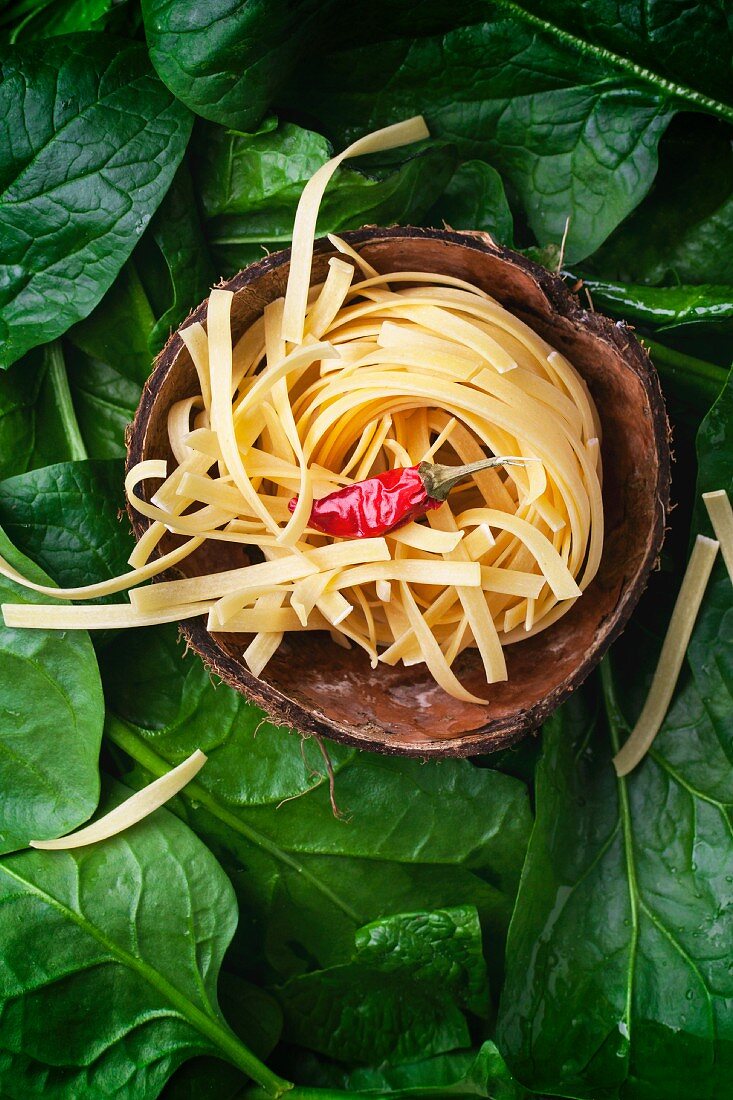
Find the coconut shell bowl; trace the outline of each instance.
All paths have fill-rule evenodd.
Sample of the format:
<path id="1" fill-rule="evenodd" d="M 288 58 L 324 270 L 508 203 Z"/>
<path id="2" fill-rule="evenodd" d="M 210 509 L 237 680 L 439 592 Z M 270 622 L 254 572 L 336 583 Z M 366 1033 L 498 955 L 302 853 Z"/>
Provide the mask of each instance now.
<path id="1" fill-rule="evenodd" d="M 602 422 L 603 492 L 606 533 L 602 560 L 597 576 L 569 613 L 544 631 L 506 649 L 508 681 L 487 687 L 479 654 L 470 648 L 460 655 L 453 669 L 472 694 L 491 697 L 486 707 L 463 703 L 445 694 L 422 665 L 373 668 L 359 648 L 342 649 L 325 632 L 288 634 L 259 679 L 249 672 L 241 656 L 250 638 L 207 631 L 206 616 L 181 623 L 182 634 L 212 672 L 264 710 L 273 722 L 377 752 L 431 758 L 485 753 L 507 746 L 533 730 L 581 684 L 625 626 L 643 590 L 662 544 L 669 491 L 668 427 L 658 379 L 647 354 L 627 326 L 582 308 L 560 279 L 520 255 L 495 245 L 487 235 L 399 227 L 364 229 L 343 235 L 378 271 L 419 270 L 461 277 L 484 289 L 572 361 L 589 386 Z M 197 392 L 196 372 L 180 336 L 176 332 L 159 355 L 128 434 L 128 466 L 150 458 L 171 458 L 166 425 L 170 404 Z M 284 294 L 289 268 L 289 250 L 266 256 L 223 285 L 233 292 L 232 327 L 235 341 L 271 301 Z M 246 565 L 246 549 L 229 543 L 207 544 L 181 563 L 177 577 Z M 326 239 L 315 243 L 312 282 L 323 282 L 334 249 Z M 149 521 L 131 512 L 132 525 L 138 539 Z M 187 318 L 206 324 L 206 301 Z M 152 494 L 155 486 L 143 484 L 143 493 Z"/>

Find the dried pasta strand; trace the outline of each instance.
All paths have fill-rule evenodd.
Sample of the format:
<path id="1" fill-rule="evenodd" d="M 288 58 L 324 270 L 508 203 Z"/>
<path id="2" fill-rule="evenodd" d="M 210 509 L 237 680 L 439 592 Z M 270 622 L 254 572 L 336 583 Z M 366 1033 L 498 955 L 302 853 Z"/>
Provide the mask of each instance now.
<path id="1" fill-rule="evenodd" d="M 283 334 L 286 340 L 295 344 L 301 344 L 303 337 L 316 223 L 321 200 L 327 185 L 339 165 L 348 158 L 387 150 L 429 138 L 429 131 L 421 115 L 371 133 L 351 144 L 340 154 L 321 166 L 306 184 L 298 204 L 292 236 L 292 258 L 285 299 Z"/>
<path id="2" fill-rule="evenodd" d="M 613 760 L 617 775 L 621 777 L 630 773 L 648 752 L 666 716 L 719 546 L 717 541 L 698 534 L 671 618 L 649 692 L 640 716 L 631 734 Z"/>
<path id="3" fill-rule="evenodd" d="M 141 821 L 163 805 L 182 790 L 201 769 L 207 760 L 207 756 L 197 749 L 182 763 L 134 794 L 101 818 L 77 831 L 55 840 L 32 840 L 28 843 L 34 848 L 45 850 L 71 850 L 112 837 Z"/>
<path id="4" fill-rule="evenodd" d="M 717 490 L 702 494 L 705 505 L 731 579 L 733 582 L 733 511 L 728 493 L 724 490 Z"/>

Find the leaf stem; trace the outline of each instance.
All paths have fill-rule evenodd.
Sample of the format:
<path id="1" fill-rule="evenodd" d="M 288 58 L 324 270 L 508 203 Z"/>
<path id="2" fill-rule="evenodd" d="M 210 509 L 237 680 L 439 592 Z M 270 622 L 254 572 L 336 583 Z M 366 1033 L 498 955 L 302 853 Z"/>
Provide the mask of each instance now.
<path id="1" fill-rule="evenodd" d="M 629 73 L 638 79 L 654 85 L 672 97 L 695 106 L 697 109 L 706 111 L 729 122 L 733 122 L 733 108 L 694 89 L 670 80 L 647 68 L 607 48 L 588 41 L 528 11 L 520 4 L 511 0 L 495 0 L 495 5 L 509 14 L 554 38 L 578 52 L 591 55 Z"/>
<path id="2" fill-rule="evenodd" d="M 695 401 L 695 407 L 701 407 L 705 412 L 718 397 L 726 381 L 727 373 L 724 369 L 714 364 L 668 347 L 644 336 L 642 338 L 662 379 L 674 380 L 679 386 L 684 387 L 684 392 L 688 398 Z"/>
<path id="3" fill-rule="evenodd" d="M 342 1100 L 346 1095 L 353 1100 L 361 1098 L 369 1098 L 369 1100 L 375 1100 L 378 1094 L 371 1092 L 366 1093 L 348 1090 L 302 1086 L 295 1086 L 287 1092 L 287 1100 Z M 237 1095 L 239 1100 L 265 1100 L 265 1095 L 259 1087 L 247 1087 Z"/>
<path id="4" fill-rule="evenodd" d="M 610 655 L 601 662 L 600 671 L 605 710 L 609 725 L 614 751 L 618 752 L 620 736 L 630 733 L 630 727 L 621 710 L 616 694 Z"/>
<path id="5" fill-rule="evenodd" d="M 121 947 L 85 916 L 36 886 L 14 871 L 16 865 L 7 861 L 1 869 L 4 874 L 19 882 L 60 911 L 70 920 L 98 942 L 116 959 L 150 984 L 174 1007 L 181 1017 L 204 1036 L 221 1052 L 222 1056 L 260 1085 L 259 1095 L 278 1100 L 293 1087 L 291 1082 L 279 1077 L 259 1060 L 238 1038 L 225 1022 L 206 1012 L 193 1003 L 170 981 L 152 965 L 146 965 L 139 956 Z"/>
<path id="6" fill-rule="evenodd" d="M 245 824 L 239 817 L 217 802 L 210 792 L 194 779 L 183 789 L 182 796 L 193 803 L 203 806 L 206 811 L 251 843 L 265 851 L 278 861 L 293 870 L 302 880 L 307 881 L 343 913 L 357 927 L 363 922 L 357 913 L 334 891 L 310 872 L 307 867 L 297 860 L 287 851 L 281 848 L 266 835 Z M 105 726 L 105 735 L 115 744 L 155 777 L 159 777 L 169 770 L 171 765 L 149 748 L 135 731 L 135 727 L 109 714 Z"/>
<path id="7" fill-rule="evenodd" d="M 629 891 L 629 900 L 631 923 L 626 1004 L 625 1008 L 626 1040 L 630 1044 L 633 987 L 639 931 L 638 911 L 639 907 L 639 895 L 631 829 L 631 810 L 628 789 L 628 780 L 624 777 L 617 777 L 620 814 Z M 615 755 L 620 749 L 621 735 L 629 732 L 629 726 L 620 708 L 616 694 L 610 655 L 606 655 L 600 666 L 601 684 L 611 743 Z"/>
<path id="8" fill-rule="evenodd" d="M 63 428 L 64 435 L 69 445 L 70 456 L 73 461 L 82 461 L 89 457 L 80 430 L 69 386 L 65 362 L 60 340 L 55 340 L 44 348 L 44 362 L 46 366 L 47 375 L 53 390 L 59 415 Z"/>
<path id="9" fill-rule="evenodd" d="M 653 356 L 693 380 L 704 379 L 716 385 L 716 392 L 722 388 L 726 381 L 728 373 L 725 369 L 717 365 L 671 348 L 643 335 L 644 342 Z"/>

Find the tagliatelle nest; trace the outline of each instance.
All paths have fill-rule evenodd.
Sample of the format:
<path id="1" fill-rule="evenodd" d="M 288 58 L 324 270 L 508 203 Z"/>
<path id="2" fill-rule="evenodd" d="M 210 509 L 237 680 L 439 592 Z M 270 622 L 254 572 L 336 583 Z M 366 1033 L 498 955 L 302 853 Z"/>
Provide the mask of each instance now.
<path id="1" fill-rule="evenodd" d="M 515 623 L 501 610 L 498 627 L 514 632 L 513 644 L 504 649 L 508 678 L 488 686 L 482 654 L 469 645 L 451 665 L 468 694 L 490 700 L 486 706 L 447 697 L 425 665 L 380 662 L 375 669 L 356 645 L 347 651 L 336 644 L 323 623 L 320 632 L 287 633 L 257 677 L 243 658 L 254 637 L 206 628 L 205 620 L 187 620 L 182 627 L 191 644 L 223 679 L 243 690 L 278 721 L 373 748 L 422 754 L 466 753 L 508 742 L 538 722 L 585 676 L 631 613 L 661 544 L 668 487 L 666 421 L 656 379 L 644 351 L 626 329 L 580 309 L 557 278 L 480 237 L 441 231 L 392 229 L 343 235 L 364 263 L 382 271 L 421 271 L 466 280 L 502 304 L 570 362 L 591 389 L 603 436 L 605 540 L 596 575 L 580 600 L 546 630 L 527 637 L 527 606 L 537 596 L 527 591 L 513 595 Z M 177 335 L 163 352 L 131 432 L 129 469 L 141 460 L 171 456 L 167 413 L 180 401 L 201 391 L 187 344 Z M 264 304 L 283 298 L 288 271 L 288 252 L 266 258 L 223 286 L 232 293 L 232 336 L 235 343 L 262 317 Z M 440 457 L 443 461 L 469 460 L 476 452 L 465 449 L 472 434 L 456 413 L 424 398 L 432 406 L 419 441 L 424 446 L 426 428 L 430 443 L 455 420 Z M 195 554 L 176 568 L 191 577 L 244 565 L 245 548 L 222 543 Z M 373 439 L 392 440 L 394 466 L 423 457 L 412 438 L 402 435 L 402 452 L 393 415 L 385 409 L 347 477 L 366 473 L 358 465 Z M 313 284 L 323 285 L 339 254 L 328 241 L 317 243 L 313 266 Z M 301 489 L 292 472 L 281 491 L 263 482 L 266 493 L 281 502 L 280 527 L 288 523 L 287 501 Z M 449 510 L 454 517 L 472 510 L 461 506 L 471 493 L 479 510 L 489 506 L 475 485 L 461 491 Z M 476 544 L 498 536 L 482 522 L 463 530 Z M 380 318 L 384 338 L 398 340 L 399 321 Z M 358 433 L 340 441 L 350 459 L 363 437 Z M 426 536 L 451 534 L 438 525 L 412 524 Z M 358 600 L 340 626 L 349 628 L 364 612 Z M 278 609 L 282 626 L 298 614 L 284 600 Z M 248 626 L 269 625 L 265 614 L 251 608 Z M 533 575 L 552 593 L 536 564 L 514 571 Z M 206 322 L 207 302 L 183 326 Z M 314 483 L 315 496 L 344 482 Z M 324 390 L 334 361 L 322 360 Z M 443 548 L 428 559 L 435 562 L 456 552 Z M 409 556 L 416 566 L 430 552 L 422 549 Z M 587 542 L 580 554 L 581 571 L 590 561 Z M 597 427 L 587 427 L 586 442 L 598 437 Z M 142 496 L 152 495 L 159 483 L 148 484 Z M 333 593 L 350 602 L 346 586 Z M 496 445 L 502 453 L 517 453 L 514 448 Z M 565 608 L 554 596 L 555 615 Z M 557 417 L 547 420 L 551 430 L 560 424 Z M 343 571 L 364 566 L 342 564 Z M 162 546 L 170 553 L 170 535 Z"/>

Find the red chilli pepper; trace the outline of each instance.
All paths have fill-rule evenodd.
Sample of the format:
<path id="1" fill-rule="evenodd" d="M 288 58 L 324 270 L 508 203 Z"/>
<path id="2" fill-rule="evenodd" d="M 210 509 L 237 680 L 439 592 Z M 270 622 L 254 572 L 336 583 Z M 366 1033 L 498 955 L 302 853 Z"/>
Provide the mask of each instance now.
<path id="1" fill-rule="evenodd" d="M 314 502 L 309 519 L 309 526 L 326 534 L 338 537 L 359 538 L 380 536 L 415 519 L 441 506 L 454 486 L 463 479 L 475 473 L 495 466 L 524 464 L 527 460 L 513 457 L 495 457 L 462 466 L 448 466 L 422 462 L 415 466 L 393 469 L 340 489 Z M 298 497 L 289 500 L 289 511 L 294 512 Z"/>

